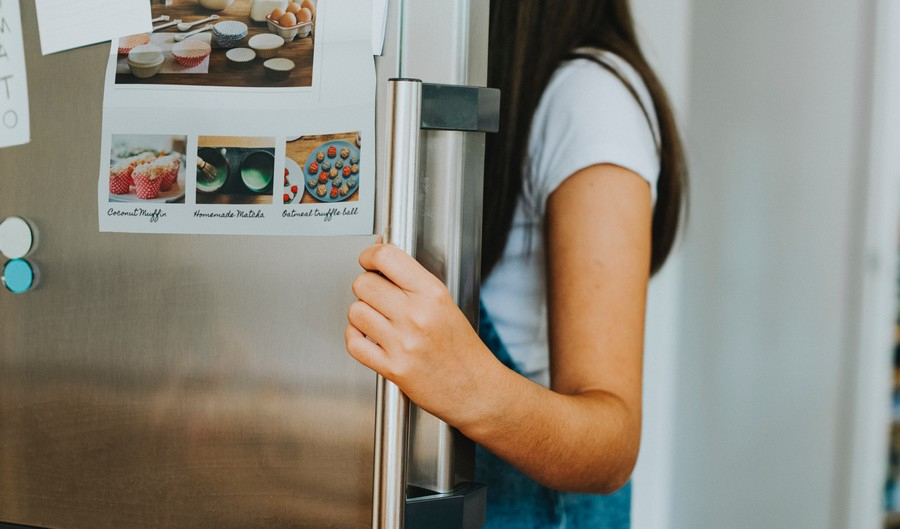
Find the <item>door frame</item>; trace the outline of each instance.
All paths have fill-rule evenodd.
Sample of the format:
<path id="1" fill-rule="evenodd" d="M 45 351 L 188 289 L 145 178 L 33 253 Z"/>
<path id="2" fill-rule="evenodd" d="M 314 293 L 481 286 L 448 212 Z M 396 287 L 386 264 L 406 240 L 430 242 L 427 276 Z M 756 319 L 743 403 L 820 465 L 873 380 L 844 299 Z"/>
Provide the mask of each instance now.
<path id="1" fill-rule="evenodd" d="M 839 482 L 834 489 L 834 529 L 853 527 L 874 529 L 883 527 L 883 493 L 890 433 L 893 351 L 897 313 L 898 229 L 900 222 L 900 159 L 894 147 L 900 143 L 900 78 L 900 34 L 896 30 L 900 25 L 900 4 L 890 0 L 869 0 L 867 24 L 872 29 L 870 72 L 865 82 L 870 85 L 869 113 L 868 140 L 860 150 L 865 166 L 865 189 L 860 206 L 860 252 L 850 269 L 855 271 L 857 288 L 856 310 L 851 312 L 846 364 L 847 405 L 843 407 L 844 450 L 838 455 Z"/>

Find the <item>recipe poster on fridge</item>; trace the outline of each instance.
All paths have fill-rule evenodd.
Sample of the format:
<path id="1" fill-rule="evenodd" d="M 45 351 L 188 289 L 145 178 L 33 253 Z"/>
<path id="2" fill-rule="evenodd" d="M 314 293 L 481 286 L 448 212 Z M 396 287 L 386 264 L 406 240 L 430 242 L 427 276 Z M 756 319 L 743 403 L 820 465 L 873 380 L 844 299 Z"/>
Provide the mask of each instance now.
<path id="1" fill-rule="evenodd" d="M 316 235 L 371 234 L 373 227 L 375 187 L 374 148 L 375 72 L 371 49 L 372 9 L 368 0 L 173 0 L 151 3 L 153 32 L 127 36 L 113 41 L 107 65 L 98 187 L 98 210 L 100 231 L 148 233 Z"/>

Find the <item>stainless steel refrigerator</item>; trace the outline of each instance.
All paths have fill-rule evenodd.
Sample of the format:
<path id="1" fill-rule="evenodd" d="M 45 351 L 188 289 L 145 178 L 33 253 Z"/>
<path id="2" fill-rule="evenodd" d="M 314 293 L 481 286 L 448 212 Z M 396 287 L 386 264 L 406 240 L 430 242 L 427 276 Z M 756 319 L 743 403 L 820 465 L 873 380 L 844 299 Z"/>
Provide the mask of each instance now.
<path id="1" fill-rule="evenodd" d="M 484 489 L 473 483 L 473 446 L 450 427 L 413 407 L 407 417 L 405 397 L 347 355 L 342 341 L 358 254 L 375 236 L 309 237 L 121 234 L 98 232 L 96 182 L 107 44 L 41 57 L 33 1 L 21 4 L 26 43 L 32 142 L 0 151 L 0 219 L 16 216 L 28 219 L 37 243 L 26 259 L 39 271 L 39 283 L 22 294 L 0 291 L 0 527 L 40 527 L 64 529 L 223 528 L 306 528 L 479 527 L 484 516 Z M 483 122 L 468 122 L 472 109 L 485 115 L 496 111 L 496 95 L 417 83 L 390 79 L 402 78 L 446 85 L 485 86 L 488 2 L 475 0 L 390 0 L 384 54 L 377 59 L 377 231 L 402 244 L 445 282 L 474 323 L 477 313 L 482 163 L 484 148 Z M 406 206 L 389 197 L 389 189 L 407 192 Z"/>

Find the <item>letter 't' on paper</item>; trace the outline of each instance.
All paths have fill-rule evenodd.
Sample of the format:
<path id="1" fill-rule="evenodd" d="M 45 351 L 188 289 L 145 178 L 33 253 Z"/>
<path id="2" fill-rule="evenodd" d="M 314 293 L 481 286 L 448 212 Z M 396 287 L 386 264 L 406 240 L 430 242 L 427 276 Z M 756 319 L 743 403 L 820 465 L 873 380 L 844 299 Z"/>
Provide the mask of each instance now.
<path id="1" fill-rule="evenodd" d="M 18 0 L 1 0 L 0 5 L 0 147 L 19 145 L 29 142 L 30 138 L 28 97 L 21 17 Z"/>
<path id="2" fill-rule="evenodd" d="M 146 0 L 35 0 L 42 52 L 45 55 L 138 33 L 145 33 L 151 30 L 151 14 L 150 3 Z"/>

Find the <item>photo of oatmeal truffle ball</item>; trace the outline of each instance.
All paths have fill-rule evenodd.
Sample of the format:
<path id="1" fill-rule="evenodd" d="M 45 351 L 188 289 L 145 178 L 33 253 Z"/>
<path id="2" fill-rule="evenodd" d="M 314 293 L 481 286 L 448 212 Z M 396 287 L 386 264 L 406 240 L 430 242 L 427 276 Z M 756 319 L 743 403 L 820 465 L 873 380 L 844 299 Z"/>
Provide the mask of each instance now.
<path id="1" fill-rule="evenodd" d="M 303 199 L 308 202 L 312 198 L 324 203 L 352 200 L 358 195 L 360 165 L 359 167 L 360 153 L 359 148 L 355 146 L 351 142 L 339 139 L 331 139 L 334 135 L 325 135 L 316 143 L 305 149 L 305 164 L 306 172 L 314 178 L 308 178 L 301 187 L 304 187 L 309 195 Z M 296 201 L 300 195 L 293 196 L 291 201 Z"/>

